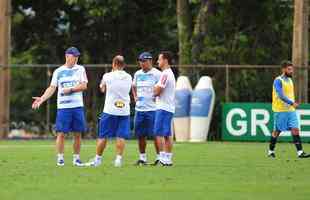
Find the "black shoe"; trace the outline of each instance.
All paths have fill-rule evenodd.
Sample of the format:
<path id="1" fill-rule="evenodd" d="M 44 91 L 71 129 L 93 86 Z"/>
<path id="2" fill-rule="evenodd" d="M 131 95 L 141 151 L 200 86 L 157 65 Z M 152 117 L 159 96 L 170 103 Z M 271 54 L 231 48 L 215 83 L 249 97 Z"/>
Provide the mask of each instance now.
<path id="1" fill-rule="evenodd" d="M 304 152 L 302 153 L 297 157 L 300 158 L 309 158 L 310 156 L 310 154 L 308 154 Z"/>
<path id="2" fill-rule="evenodd" d="M 165 166 L 168 167 L 172 167 L 173 165 L 173 163 L 168 163 L 170 164 L 166 163 Z"/>
<path id="3" fill-rule="evenodd" d="M 172 161 L 171 163 L 164 163 L 161 161 L 159 161 L 160 165 L 165 167 L 169 167 L 173 166 L 173 165 Z"/>
<path id="4" fill-rule="evenodd" d="M 162 166 L 166 166 L 167 165 L 163 162 L 159 160 L 159 164 Z"/>
<path id="5" fill-rule="evenodd" d="M 147 165 L 147 162 L 142 160 L 138 160 L 135 164 L 137 166 L 143 166 Z"/>
<path id="6" fill-rule="evenodd" d="M 153 164 L 150 165 L 155 166 L 156 166 L 160 164 L 160 160 L 156 159 L 158 160 L 155 160 Z"/>
<path id="7" fill-rule="evenodd" d="M 275 158 L 275 156 L 276 158 L 275 153 L 271 153 L 267 155 L 269 156 L 267 157 Z"/>

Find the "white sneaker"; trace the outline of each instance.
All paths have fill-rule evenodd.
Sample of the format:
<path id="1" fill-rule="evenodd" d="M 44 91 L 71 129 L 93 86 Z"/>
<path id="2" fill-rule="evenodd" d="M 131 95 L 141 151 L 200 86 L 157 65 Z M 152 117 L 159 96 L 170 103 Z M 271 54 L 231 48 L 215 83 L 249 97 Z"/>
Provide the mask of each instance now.
<path id="1" fill-rule="evenodd" d="M 166 163 L 166 159 L 161 158 L 160 157 L 159 162 L 161 165 L 165 165 Z"/>
<path id="2" fill-rule="evenodd" d="M 60 159 L 61 160 L 57 160 L 57 166 L 64 166 L 64 160 Z"/>
<path id="3" fill-rule="evenodd" d="M 168 161 L 166 161 L 164 166 L 173 166 L 173 162 L 170 160 Z"/>
<path id="4" fill-rule="evenodd" d="M 82 163 L 80 159 L 75 159 L 77 160 L 73 160 L 73 166 L 81 167 L 85 166 L 84 163 Z"/>
<path id="5" fill-rule="evenodd" d="M 83 164 L 83 166 L 92 167 L 97 167 L 101 165 L 102 163 L 102 161 L 100 160 L 92 159 L 88 162 Z"/>
<path id="6" fill-rule="evenodd" d="M 121 167 L 122 165 L 122 160 L 120 159 L 115 159 L 114 164 L 115 167 Z"/>

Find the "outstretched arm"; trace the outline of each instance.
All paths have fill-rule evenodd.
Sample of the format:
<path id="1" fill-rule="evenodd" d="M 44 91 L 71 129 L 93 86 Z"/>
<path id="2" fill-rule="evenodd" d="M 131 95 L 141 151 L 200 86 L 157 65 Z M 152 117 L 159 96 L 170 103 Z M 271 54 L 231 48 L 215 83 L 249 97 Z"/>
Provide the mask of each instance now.
<path id="1" fill-rule="evenodd" d="M 35 100 L 34 101 L 32 105 L 32 109 L 38 109 L 42 103 L 48 99 L 53 95 L 56 90 L 56 87 L 51 85 L 52 86 L 50 86 L 45 90 L 44 94 L 40 97 L 31 97 Z"/>

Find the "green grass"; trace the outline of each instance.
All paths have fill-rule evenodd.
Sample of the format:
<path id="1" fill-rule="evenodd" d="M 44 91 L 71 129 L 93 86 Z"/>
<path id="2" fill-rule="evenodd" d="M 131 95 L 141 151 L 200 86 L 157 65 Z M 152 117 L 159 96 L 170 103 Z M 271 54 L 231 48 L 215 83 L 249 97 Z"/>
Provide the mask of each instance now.
<path id="1" fill-rule="evenodd" d="M 214 142 L 191 144 L 192 143 L 176 144 L 174 150 L 175 155 L 174 160 L 175 164 L 172 168 L 156 167 L 138 167 L 132 166 L 137 157 L 137 147 L 134 141 L 128 142 L 124 159 L 124 165 L 121 169 L 113 167 L 112 163 L 114 156 L 114 142 L 109 143 L 104 158 L 104 164 L 97 168 L 78 168 L 71 165 L 72 155 L 71 142 L 66 142 L 65 157 L 66 165 L 62 167 L 55 167 L 54 141 L 0 141 L 0 200 L 18 200 L 22 199 L 41 200 L 55 199 L 60 200 L 87 200 L 104 199 L 111 200 L 134 199 L 143 200 L 154 199 L 158 200 L 167 199 L 187 200 L 210 199 L 248 199 L 253 200 L 284 199 L 295 200 L 310 199 L 310 160 L 297 160 L 294 145 L 286 143 L 280 143 L 277 147 L 277 157 L 274 161 L 265 156 L 267 143 L 240 143 Z M 81 156 L 84 161 L 94 156 L 95 146 L 95 141 L 87 141 L 83 143 Z M 149 145 L 149 157 L 151 161 L 154 157 L 153 146 Z M 310 151 L 310 144 L 305 144 L 304 149 Z"/>

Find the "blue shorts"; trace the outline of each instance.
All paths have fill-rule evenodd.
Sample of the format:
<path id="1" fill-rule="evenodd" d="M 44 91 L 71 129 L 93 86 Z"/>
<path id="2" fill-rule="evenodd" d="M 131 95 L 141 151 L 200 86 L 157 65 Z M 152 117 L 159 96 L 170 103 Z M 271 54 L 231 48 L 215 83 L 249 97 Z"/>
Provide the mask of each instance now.
<path id="1" fill-rule="evenodd" d="M 172 135 L 171 130 L 171 124 L 173 116 L 173 113 L 163 110 L 157 110 L 155 115 L 155 119 L 154 132 L 155 136 L 170 136 Z"/>
<path id="2" fill-rule="evenodd" d="M 297 115 L 296 111 L 292 111 L 294 112 L 274 112 L 274 130 L 279 132 L 291 130 L 293 128 L 299 128 L 299 124 Z"/>
<path id="3" fill-rule="evenodd" d="M 59 109 L 57 110 L 56 125 L 56 132 L 68 133 L 69 132 L 77 132 L 81 133 L 86 132 L 87 128 L 84 111 L 84 108 L 82 107 L 78 107 L 76 108 L 69 108 Z"/>
<path id="4" fill-rule="evenodd" d="M 137 111 L 135 116 L 135 120 L 134 127 L 135 133 L 137 137 L 142 137 L 153 136 L 154 127 L 155 117 L 155 111 Z"/>
<path id="5" fill-rule="evenodd" d="M 130 116 L 121 116 L 111 115 L 106 113 L 102 113 L 99 120 L 98 129 L 98 136 L 100 139 L 107 138 L 116 137 L 120 138 L 129 139 L 130 137 Z"/>

